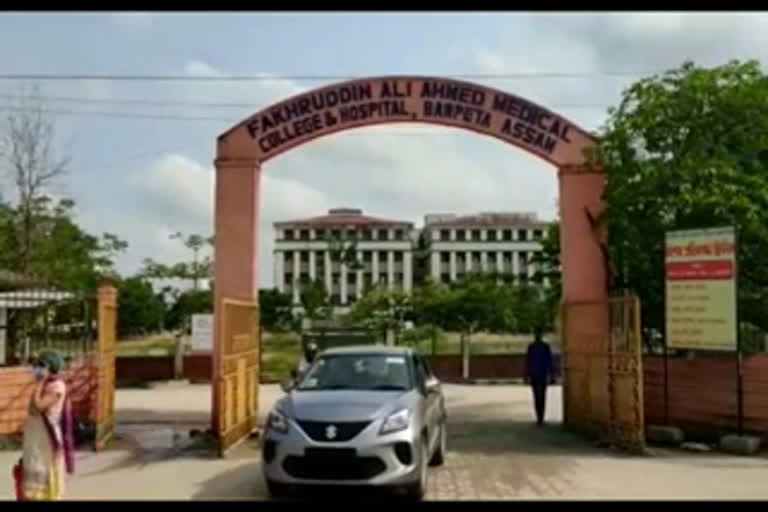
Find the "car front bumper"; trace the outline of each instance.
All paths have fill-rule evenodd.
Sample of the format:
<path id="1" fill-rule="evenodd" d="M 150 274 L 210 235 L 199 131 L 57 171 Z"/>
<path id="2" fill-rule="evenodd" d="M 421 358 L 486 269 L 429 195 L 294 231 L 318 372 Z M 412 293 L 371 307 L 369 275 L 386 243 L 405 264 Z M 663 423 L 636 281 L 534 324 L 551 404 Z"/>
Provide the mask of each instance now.
<path id="1" fill-rule="evenodd" d="M 268 480 L 282 484 L 299 485 L 354 485 L 397 486 L 416 482 L 419 477 L 419 459 L 421 452 L 421 441 L 412 428 L 386 435 L 379 435 L 381 421 L 374 421 L 348 442 L 329 442 L 312 440 L 293 420 L 288 420 L 289 425 L 288 432 L 284 433 L 267 428 L 262 445 L 262 462 L 264 475 Z M 402 454 L 410 450 L 410 460 Z M 313 453 L 319 449 L 330 453 Z M 337 452 L 333 450 L 352 452 L 351 454 Z"/>

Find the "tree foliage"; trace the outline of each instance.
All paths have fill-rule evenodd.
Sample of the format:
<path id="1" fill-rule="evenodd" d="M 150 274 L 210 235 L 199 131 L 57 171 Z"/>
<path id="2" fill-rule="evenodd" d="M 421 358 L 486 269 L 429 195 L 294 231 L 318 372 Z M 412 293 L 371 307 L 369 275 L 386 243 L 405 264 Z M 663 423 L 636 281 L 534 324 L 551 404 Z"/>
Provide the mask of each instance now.
<path id="1" fill-rule="evenodd" d="M 328 317 L 330 310 L 329 297 L 323 280 L 319 278 L 303 284 L 300 289 L 299 298 L 304 311 L 304 315 L 308 318 L 314 320 Z"/>
<path id="2" fill-rule="evenodd" d="M 151 282 L 140 276 L 135 276 L 120 281 L 118 286 L 119 296 L 118 332 L 120 337 L 143 335 L 161 330 L 164 326 L 166 306 L 161 295 L 156 293 L 153 288 Z"/>
<path id="3" fill-rule="evenodd" d="M 603 131 L 597 156 L 609 176 L 605 193 L 611 257 L 618 274 L 618 285 L 634 290 L 642 300 L 646 327 L 663 327 L 664 267 L 664 233 L 670 230 L 736 225 L 739 229 L 740 307 L 742 319 L 767 329 L 768 319 L 763 313 L 768 305 L 768 270 L 761 260 L 768 250 L 768 82 L 758 63 L 734 61 L 720 67 L 704 69 L 687 62 L 677 69 L 641 80 L 624 91 L 620 106 L 609 111 L 609 119 Z"/>
<path id="4" fill-rule="evenodd" d="M 12 183 L 13 197 L 0 205 L 0 267 L 34 278 L 39 282 L 69 290 L 94 290 L 102 277 L 115 277 L 114 258 L 127 248 L 127 243 L 114 234 L 105 233 L 100 237 L 88 233 L 77 224 L 74 218 L 75 201 L 65 198 L 54 200 L 51 189 L 68 173 L 68 159 L 57 155 L 55 149 L 55 128 L 53 120 L 48 117 L 36 91 L 22 90 L 18 98 L 18 104 L 8 115 L 4 125 L 0 127 L 0 174 Z"/>
<path id="5" fill-rule="evenodd" d="M 292 310 L 292 297 L 290 294 L 281 292 L 275 288 L 271 289 L 263 289 L 259 290 L 259 297 L 261 321 L 261 326 L 267 330 L 275 330 L 284 329 L 290 327 L 293 319 Z"/>
<path id="6" fill-rule="evenodd" d="M 460 332 L 470 334 L 477 331 L 506 332 L 530 332 L 537 326 L 547 329 L 552 327 L 556 308 L 552 303 L 544 287 L 536 285 L 515 285 L 506 283 L 497 276 L 476 274 L 450 286 L 437 283 L 429 279 L 421 286 L 415 288 L 410 296 L 405 294 L 380 287 L 373 288 L 355 304 L 346 318 L 347 322 L 385 329 L 402 329 L 405 320 L 412 320 L 416 326 Z"/>

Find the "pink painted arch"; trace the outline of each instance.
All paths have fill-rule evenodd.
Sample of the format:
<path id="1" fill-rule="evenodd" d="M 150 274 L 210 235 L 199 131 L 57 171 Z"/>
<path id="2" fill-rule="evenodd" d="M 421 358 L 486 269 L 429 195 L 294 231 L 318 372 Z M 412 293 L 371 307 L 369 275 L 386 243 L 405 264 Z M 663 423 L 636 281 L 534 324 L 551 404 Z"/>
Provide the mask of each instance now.
<path id="1" fill-rule="evenodd" d="M 562 299 L 565 304 L 591 304 L 595 307 L 572 317 L 562 329 L 568 351 L 580 345 L 587 349 L 609 336 L 607 297 L 609 270 L 605 256 L 605 229 L 597 222 L 603 210 L 604 173 L 588 164 L 587 151 L 597 143 L 594 137 L 567 119 L 540 106 L 506 92 L 463 81 L 419 76 L 394 76 L 355 80 L 334 84 L 297 95 L 262 110 L 218 137 L 217 142 L 214 218 L 215 249 L 214 258 L 214 382 L 212 398 L 213 430 L 218 433 L 219 398 L 224 388 L 220 377 L 224 362 L 222 352 L 228 345 L 221 328 L 224 300 L 258 301 L 260 266 L 259 255 L 259 220 L 263 164 L 276 156 L 317 138 L 346 130 L 386 123 L 419 122 L 460 128 L 496 138 L 524 150 L 557 167 L 558 171 L 561 241 Z"/>
<path id="2" fill-rule="evenodd" d="M 257 112 L 218 137 L 217 159 L 252 160 L 261 164 L 295 147 L 321 137 L 360 127 L 406 122 L 431 124 L 460 128 L 496 138 L 527 151 L 557 167 L 581 165 L 586 163 L 585 152 L 597 142 L 592 135 L 566 118 L 532 102 L 500 90 L 465 81 L 426 76 L 386 76 L 340 82 L 293 96 Z"/>

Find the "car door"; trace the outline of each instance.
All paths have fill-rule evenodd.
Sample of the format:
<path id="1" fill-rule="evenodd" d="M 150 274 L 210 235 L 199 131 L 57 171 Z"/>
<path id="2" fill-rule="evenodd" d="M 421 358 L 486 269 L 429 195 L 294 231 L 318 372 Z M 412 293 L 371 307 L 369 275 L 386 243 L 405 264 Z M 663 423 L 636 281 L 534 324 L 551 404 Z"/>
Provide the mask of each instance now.
<path id="1" fill-rule="evenodd" d="M 425 405 L 424 420 L 426 425 L 429 438 L 429 445 L 431 449 L 435 446 L 436 438 L 438 431 L 437 427 L 439 416 L 439 392 L 431 391 L 426 393 L 424 400 Z M 424 383 L 426 383 L 434 378 L 431 373 L 423 357 L 416 355 L 415 360 L 418 377 Z"/>

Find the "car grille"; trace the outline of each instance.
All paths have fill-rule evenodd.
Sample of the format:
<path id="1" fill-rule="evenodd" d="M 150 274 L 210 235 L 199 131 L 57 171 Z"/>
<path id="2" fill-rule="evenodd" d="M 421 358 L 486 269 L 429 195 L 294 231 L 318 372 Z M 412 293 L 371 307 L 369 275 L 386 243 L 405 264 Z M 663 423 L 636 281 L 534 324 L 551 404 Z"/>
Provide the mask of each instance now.
<path id="1" fill-rule="evenodd" d="M 296 421 L 301 428 L 312 440 L 320 442 L 345 442 L 351 440 L 356 436 L 371 423 L 371 421 L 357 422 L 325 422 L 298 420 Z M 333 427 L 335 436 L 330 437 L 327 435 L 329 427 Z"/>
<path id="2" fill-rule="evenodd" d="M 383 473 L 386 469 L 385 463 L 377 457 L 356 457 L 354 450 L 338 449 L 313 450 L 307 449 L 304 456 L 287 456 L 283 462 L 283 469 L 293 478 L 317 480 L 367 480 Z"/>

